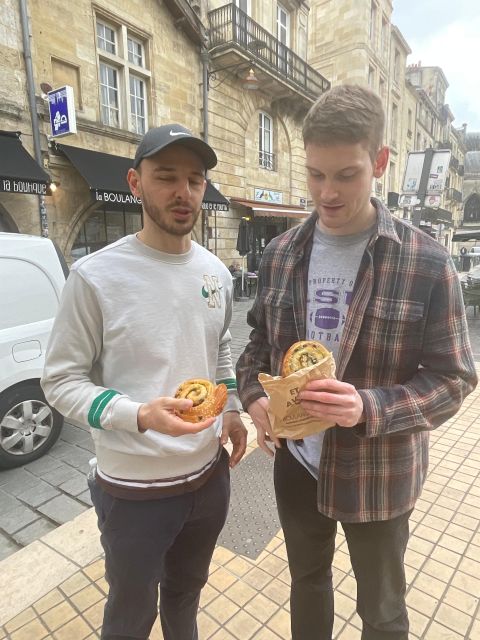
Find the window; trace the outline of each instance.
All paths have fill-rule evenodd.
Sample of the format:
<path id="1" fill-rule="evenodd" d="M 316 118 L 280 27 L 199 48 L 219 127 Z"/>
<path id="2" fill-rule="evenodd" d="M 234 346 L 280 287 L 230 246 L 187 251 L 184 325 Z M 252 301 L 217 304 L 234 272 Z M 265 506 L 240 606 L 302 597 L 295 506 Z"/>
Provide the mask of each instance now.
<path id="1" fill-rule="evenodd" d="M 277 39 L 279 43 L 278 47 L 279 67 L 283 73 L 287 73 L 288 48 L 290 44 L 290 15 L 286 9 L 279 4 L 277 7 Z"/>
<path id="2" fill-rule="evenodd" d="M 370 39 L 373 47 L 375 47 L 376 35 L 377 10 L 377 6 L 373 1 L 371 5 L 370 26 Z"/>
<path id="3" fill-rule="evenodd" d="M 400 54 L 398 50 L 399 49 L 395 49 L 394 55 L 393 68 L 393 77 L 394 81 L 399 82 L 400 78 Z"/>
<path id="4" fill-rule="evenodd" d="M 102 62 L 100 64 L 100 80 L 101 102 L 101 118 L 103 123 L 113 127 L 119 127 L 119 107 L 118 84 L 118 71 L 114 68 Z"/>
<path id="5" fill-rule="evenodd" d="M 375 71 L 373 67 L 369 66 L 368 73 L 368 86 L 372 89 L 376 88 L 375 87 Z"/>
<path id="6" fill-rule="evenodd" d="M 397 143 L 398 121 L 398 109 L 397 105 L 393 104 L 392 103 L 391 124 L 391 144 L 396 147 Z"/>
<path id="7" fill-rule="evenodd" d="M 259 118 L 259 166 L 269 170 L 274 170 L 274 157 L 272 152 L 273 146 L 273 142 L 272 119 L 266 114 L 260 111 Z"/>
<path id="8" fill-rule="evenodd" d="M 114 55 L 117 53 L 116 34 L 115 30 L 109 26 L 104 23 L 97 21 L 97 47 L 102 50 Z"/>
<path id="9" fill-rule="evenodd" d="M 412 136 L 412 132 L 413 134 L 412 127 L 412 111 L 409 107 L 408 111 L 407 124 L 407 135 L 410 139 Z"/>
<path id="10" fill-rule="evenodd" d="M 390 162 L 389 169 L 389 192 L 396 191 L 395 187 L 396 185 L 396 178 L 395 173 L 396 169 L 395 164 L 394 162 Z"/>
<path id="11" fill-rule="evenodd" d="M 96 24 L 100 88 L 100 113 L 102 123 L 112 127 L 127 129 L 140 135 L 144 134 L 148 127 L 148 84 L 151 74 L 147 65 L 146 42 L 130 32 L 126 26 L 120 24 L 116 25 L 98 18 Z"/>
<path id="12" fill-rule="evenodd" d="M 133 64 L 143 67 L 144 65 L 144 61 L 143 44 L 139 41 L 131 37 L 127 37 L 128 55 L 128 61 Z"/>
<path id="13" fill-rule="evenodd" d="M 380 77 L 379 82 L 379 94 L 381 98 L 382 102 L 385 108 L 386 102 L 386 83 L 384 79 L 385 78 Z"/>
<path id="14" fill-rule="evenodd" d="M 130 98 L 131 110 L 131 129 L 140 135 L 146 132 L 146 119 L 145 96 L 145 84 L 142 79 L 130 74 Z"/>
<path id="15" fill-rule="evenodd" d="M 74 260 L 98 250 L 106 246 L 110 243 L 126 235 L 138 232 L 142 226 L 142 214 L 139 212 L 128 211 L 124 209 L 119 211 L 109 210 L 105 208 L 94 211 L 82 226 L 76 238 L 71 251 L 71 255 Z"/>
<path id="16" fill-rule="evenodd" d="M 387 56 L 388 50 L 388 22 L 386 18 L 382 16 L 381 39 L 381 55 L 384 60 Z"/>

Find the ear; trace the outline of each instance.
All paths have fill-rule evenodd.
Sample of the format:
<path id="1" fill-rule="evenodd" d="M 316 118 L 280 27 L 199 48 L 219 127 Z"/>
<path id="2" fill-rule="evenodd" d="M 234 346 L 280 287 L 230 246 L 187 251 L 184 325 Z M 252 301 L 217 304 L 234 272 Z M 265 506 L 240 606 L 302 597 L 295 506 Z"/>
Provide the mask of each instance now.
<path id="1" fill-rule="evenodd" d="M 138 172 L 134 169 L 130 168 L 127 174 L 127 181 L 130 187 L 130 189 L 133 195 L 141 199 L 142 195 L 141 193 L 139 176 Z"/>
<path id="2" fill-rule="evenodd" d="M 378 151 L 374 164 L 374 169 L 373 174 L 376 178 L 380 178 L 384 174 L 388 164 L 389 156 L 389 148 L 385 146 Z"/>

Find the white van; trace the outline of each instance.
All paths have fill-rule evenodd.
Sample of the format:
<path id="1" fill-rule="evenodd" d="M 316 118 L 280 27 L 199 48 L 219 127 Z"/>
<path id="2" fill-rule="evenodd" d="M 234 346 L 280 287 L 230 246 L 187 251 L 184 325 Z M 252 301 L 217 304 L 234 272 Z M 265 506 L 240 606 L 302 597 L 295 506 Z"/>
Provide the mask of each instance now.
<path id="1" fill-rule="evenodd" d="M 46 348 L 60 296 L 68 271 L 65 260 L 52 241 L 46 238 L 12 233 L 0 233 L 0 469 L 12 468 L 34 460 L 48 451 L 58 438 L 63 424 L 63 417 L 48 405 L 40 386 Z"/>

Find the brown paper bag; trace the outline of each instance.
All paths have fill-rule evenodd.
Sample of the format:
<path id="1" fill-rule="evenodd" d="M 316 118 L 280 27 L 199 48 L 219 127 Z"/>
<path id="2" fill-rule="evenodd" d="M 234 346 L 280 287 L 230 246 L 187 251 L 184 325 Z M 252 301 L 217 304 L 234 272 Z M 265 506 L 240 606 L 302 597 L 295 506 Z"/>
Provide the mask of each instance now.
<path id="1" fill-rule="evenodd" d="M 331 353 L 319 362 L 309 367 L 304 368 L 285 377 L 278 376 L 274 377 L 264 373 L 259 374 L 258 379 L 270 399 L 268 413 L 273 433 L 277 437 L 292 439 L 300 439 L 334 426 L 332 422 L 320 420 L 309 415 L 303 410 L 297 397 L 299 393 L 309 381 L 321 379 L 335 378 L 335 363 Z"/>

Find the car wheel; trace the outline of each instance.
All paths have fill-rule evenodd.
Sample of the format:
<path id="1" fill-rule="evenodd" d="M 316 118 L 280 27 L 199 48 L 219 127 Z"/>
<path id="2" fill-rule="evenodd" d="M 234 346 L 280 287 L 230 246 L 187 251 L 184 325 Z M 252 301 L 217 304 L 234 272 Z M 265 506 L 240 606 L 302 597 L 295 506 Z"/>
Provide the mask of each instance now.
<path id="1" fill-rule="evenodd" d="M 59 437 L 63 424 L 63 417 L 47 403 L 39 383 L 32 382 L 20 385 L 6 391 L 0 396 L 0 469 L 6 469 L 23 465 L 40 457 L 50 449 Z"/>

